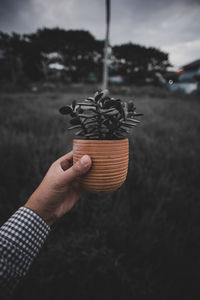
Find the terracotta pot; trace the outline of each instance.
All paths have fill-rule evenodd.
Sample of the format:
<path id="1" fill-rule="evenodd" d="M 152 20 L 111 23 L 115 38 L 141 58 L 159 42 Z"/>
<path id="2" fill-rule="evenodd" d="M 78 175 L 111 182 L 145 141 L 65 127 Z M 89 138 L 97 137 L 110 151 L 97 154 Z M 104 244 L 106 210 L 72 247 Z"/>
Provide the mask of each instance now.
<path id="1" fill-rule="evenodd" d="M 128 139 L 118 140 L 88 140 L 74 139 L 73 144 L 73 164 L 82 157 L 82 156 L 86 154 L 90 156 L 92 160 L 92 166 L 89 172 L 84 176 L 79 179 L 81 184 L 84 189 L 92 193 L 96 193 L 103 192 L 103 193 L 112 192 L 116 190 L 123 184 L 126 179 L 128 169 L 129 153 L 129 143 Z"/>

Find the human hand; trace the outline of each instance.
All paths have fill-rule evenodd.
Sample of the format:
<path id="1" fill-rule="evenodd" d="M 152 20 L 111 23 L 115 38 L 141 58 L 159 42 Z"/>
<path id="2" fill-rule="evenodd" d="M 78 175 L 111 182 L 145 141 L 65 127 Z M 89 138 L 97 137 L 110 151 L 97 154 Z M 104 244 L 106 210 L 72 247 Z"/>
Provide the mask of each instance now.
<path id="1" fill-rule="evenodd" d="M 28 200 L 25 206 L 33 210 L 45 220 L 49 226 L 51 225 L 59 218 L 69 211 L 79 199 L 83 191 L 80 186 L 79 182 L 77 181 L 78 177 L 84 175 L 90 169 L 92 162 L 89 156 L 85 155 L 74 165 L 72 165 L 72 161 L 73 155 L 72 151 L 71 151 L 54 162 L 50 167 L 47 173 L 38 188 L 34 192 Z"/>

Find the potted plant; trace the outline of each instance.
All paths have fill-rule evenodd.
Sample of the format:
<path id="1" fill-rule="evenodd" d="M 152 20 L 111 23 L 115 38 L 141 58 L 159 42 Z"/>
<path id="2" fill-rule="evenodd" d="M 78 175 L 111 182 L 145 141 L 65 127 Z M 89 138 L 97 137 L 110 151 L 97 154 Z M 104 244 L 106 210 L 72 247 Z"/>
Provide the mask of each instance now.
<path id="1" fill-rule="evenodd" d="M 70 122 L 72 126 L 68 130 L 76 130 L 75 136 L 77 136 L 77 138 L 73 140 L 73 163 L 74 163 L 86 154 L 90 156 L 92 160 L 92 166 L 89 172 L 83 177 L 79 179 L 82 186 L 85 190 L 94 193 L 104 192 L 104 193 L 114 191 L 120 187 L 124 182 L 127 176 L 129 156 L 129 142 L 127 136 L 131 128 L 135 127 L 140 122 L 134 118 L 143 114 L 136 114 L 134 103 L 131 101 L 127 102 L 120 99 L 116 99 L 108 97 L 108 90 L 101 91 L 97 91 L 93 97 L 89 97 L 81 102 L 72 101 L 72 104 L 60 108 L 60 113 L 66 115 L 70 115 L 71 119 Z"/>

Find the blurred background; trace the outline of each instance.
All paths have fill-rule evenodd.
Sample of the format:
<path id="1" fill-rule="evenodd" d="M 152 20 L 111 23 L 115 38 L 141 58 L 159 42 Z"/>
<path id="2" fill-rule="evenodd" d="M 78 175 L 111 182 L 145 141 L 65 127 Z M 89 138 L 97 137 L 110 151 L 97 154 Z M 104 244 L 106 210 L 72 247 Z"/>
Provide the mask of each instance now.
<path id="1" fill-rule="evenodd" d="M 200 184 L 200 139 L 200 36 L 200 0 L 194 0 L 148 0 L 101 1 L 97 0 L 45 0 L 0 0 L 0 196 L 0 219 L 1 225 L 19 206 L 23 205 L 40 182 L 51 163 L 72 148 L 73 134 L 67 131 L 68 121 L 57 110 L 74 99 L 80 100 L 93 95 L 96 90 L 107 86 L 111 96 L 135 101 L 138 112 L 144 113 L 141 125 L 130 135 L 130 160 L 127 180 L 119 190 L 111 194 L 99 195 L 85 194 L 72 210 L 54 225 L 46 243 L 30 270 L 29 274 L 16 291 L 16 299 L 78 299 L 140 299 L 196 299 L 200 294 L 200 257 Z"/>

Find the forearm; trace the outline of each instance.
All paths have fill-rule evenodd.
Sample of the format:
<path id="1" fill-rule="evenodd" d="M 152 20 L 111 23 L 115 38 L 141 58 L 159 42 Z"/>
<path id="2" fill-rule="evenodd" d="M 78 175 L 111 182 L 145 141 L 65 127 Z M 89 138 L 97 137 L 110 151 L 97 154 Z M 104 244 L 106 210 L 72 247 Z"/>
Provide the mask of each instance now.
<path id="1" fill-rule="evenodd" d="M 18 283 L 26 274 L 31 264 L 38 253 L 44 242 L 50 229 L 49 225 L 51 225 L 59 218 L 71 210 L 80 197 L 83 192 L 78 180 L 79 177 L 85 175 L 91 166 L 91 158 L 85 154 L 76 164 L 72 165 L 73 159 L 73 153 L 70 152 L 60 158 L 53 163 L 49 169 L 42 182 L 28 200 L 24 207 L 21 207 L 0 229 L 0 289 L 4 288 L 6 290 L 11 294 Z"/>
<path id="2" fill-rule="evenodd" d="M 25 207 L 20 207 L 15 213 L 0 229 L 0 288 L 9 294 L 12 293 L 15 288 L 19 282 L 26 274 L 31 264 L 41 248 L 44 243 L 49 232 L 50 228 L 42 218 L 33 211 Z"/>

